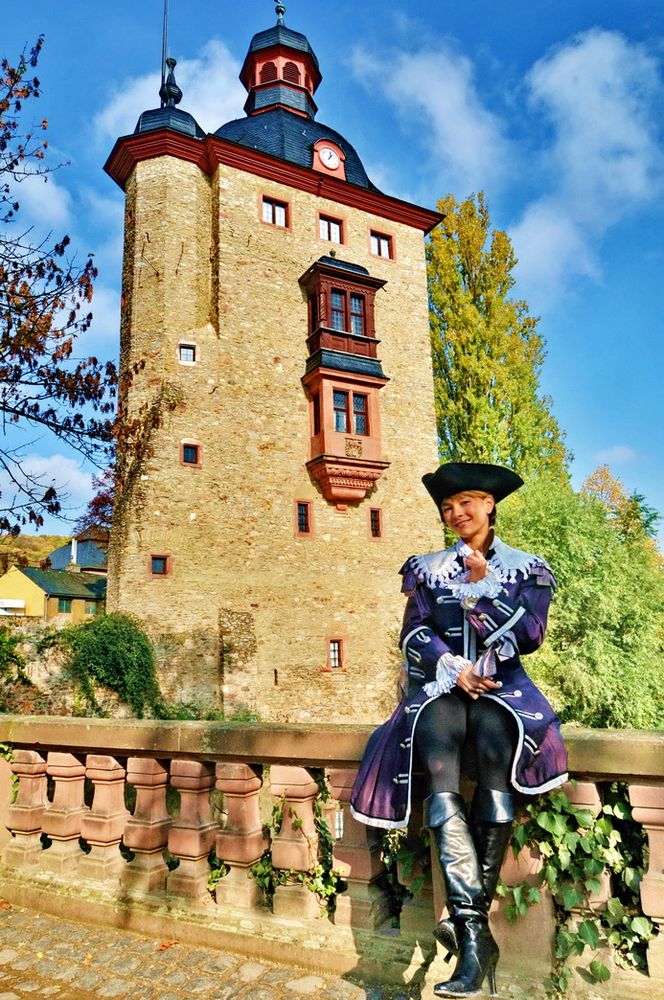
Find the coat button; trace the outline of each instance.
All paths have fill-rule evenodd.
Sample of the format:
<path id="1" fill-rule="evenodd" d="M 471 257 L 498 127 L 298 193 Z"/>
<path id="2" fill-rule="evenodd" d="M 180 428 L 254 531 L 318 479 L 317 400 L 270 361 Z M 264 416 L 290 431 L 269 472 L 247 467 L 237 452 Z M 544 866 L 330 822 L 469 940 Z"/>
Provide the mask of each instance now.
<path id="1" fill-rule="evenodd" d="M 444 601 L 444 596 L 440 596 L 436 598 L 436 603 L 438 604 L 442 604 Z"/>
<path id="2" fill-rule="evenodd" d="M 404 713 L 407 715 L 410 714 L 410 707 L 406 706 L 404 709 Z"/>
<path id="3" fill-rule="evenodd" d="M 492 602 L 492 605 L 496 607 L 500 606 L 500 602 L 496 599 L 495 598 Z"/>
<path id="4" fill-rule="evenodd" d="M 535 718 L 538 720 L 542 720 L 543 718 L 543 714 L 539 712 L 535 713 Z"/>
<path id="5" fill-rule="evenodd" d="M 481 612 L 478 616 L 479 621 L 485 621 L 487 617 L 486 614 L 482 613 Z"/>
<path id="6" fill-rule="evenodd" d="M 396 777 L 395 776 L 392 780 L 395 785 L 398 785 L 399 783 L 399 779 Z"/>
<path id="7" fill-rule="evenodd" d="M 400 748 L 402 749 L 406 749 L 406 744 L 403 742 L 400 743 Z"/>

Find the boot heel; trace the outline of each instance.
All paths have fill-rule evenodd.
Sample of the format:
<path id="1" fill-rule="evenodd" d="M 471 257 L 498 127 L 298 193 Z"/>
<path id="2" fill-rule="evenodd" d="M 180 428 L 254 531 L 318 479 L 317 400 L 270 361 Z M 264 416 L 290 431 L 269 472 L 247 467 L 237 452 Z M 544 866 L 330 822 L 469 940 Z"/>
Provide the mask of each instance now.
<path id="1" fill-rule="evenodd" d="M 489 967 L 487 972 L 489 985 L 490 995 L 496 997 L 497 996 L 496 981 L 496 965 L 495 963 Z"/>

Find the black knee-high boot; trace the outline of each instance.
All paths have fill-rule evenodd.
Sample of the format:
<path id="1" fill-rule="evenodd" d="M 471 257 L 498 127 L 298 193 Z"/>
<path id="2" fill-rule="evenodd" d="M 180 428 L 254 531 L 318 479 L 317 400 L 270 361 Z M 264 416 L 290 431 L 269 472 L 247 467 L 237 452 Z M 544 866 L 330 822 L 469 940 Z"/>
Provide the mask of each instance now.
<path id="1" fill-rule="evenodd" d="M 457 962 L 454 974 L 448 982 L 434 985 L 434 994 L 443 997 L 472 997 L 480 994 L 483 981 L 488 975 L 492 995 L 495 995 L 495 968 L 499 955 L 498 947 L 489 930 L 486 900 L 476 851 L 466 816 L 463 798 L 457 793 L 443 792 L 433 794 L 424 801 L 424 821 L 435 841 L 444 879 L 448 907 L 459 944 Z"/>
<path id="2" fill-rule="evenodd" d="M 483 886 L 488 910 L 493 899 L 503 860 L 510 839 L 515 812 L 514 797 L 511 792 L 477 787 L 472 801 L 470 824 L 480 866 Z M 448 918 L 440 921 L 433 932 L 435 937 L 447 951 L 447 957 L 458 952 L 458 944 L 454 922 Z"/>

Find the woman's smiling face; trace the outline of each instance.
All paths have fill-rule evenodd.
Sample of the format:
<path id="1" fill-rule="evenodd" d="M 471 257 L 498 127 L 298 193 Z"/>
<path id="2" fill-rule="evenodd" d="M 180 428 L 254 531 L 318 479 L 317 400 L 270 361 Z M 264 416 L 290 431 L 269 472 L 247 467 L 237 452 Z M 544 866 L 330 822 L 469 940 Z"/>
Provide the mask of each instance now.
<path id="1" fill-rule="evenodd" d="M 489 516 L 495 505 L 494 499 L 491 495 L 474 491 L 469 491 L 456 494 L 443 500 L 441 508 L 445 524 L 464 541 L 476 538 L 486 533 L 489 528 Z"/>

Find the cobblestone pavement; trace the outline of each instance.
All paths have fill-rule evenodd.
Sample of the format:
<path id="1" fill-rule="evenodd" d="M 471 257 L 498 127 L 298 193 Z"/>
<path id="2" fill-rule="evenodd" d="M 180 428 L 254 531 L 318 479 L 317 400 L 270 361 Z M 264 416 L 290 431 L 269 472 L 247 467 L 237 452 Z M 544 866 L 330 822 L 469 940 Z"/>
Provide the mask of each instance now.
<path id="1" fill-rule="evenodd" d="M 161 942 L 132 932 L 94 927 L 72 921 L 40 915 L 0 901 L 0 1000 L 18 1000 L 53 997 L 57 1000 L 91 1000 L 95 998 L 121 998 L 125 1000 L 274 1000 L 368 1000 L 409 1000 L 406 993 L 397 989 L 357 982 L 263 961 L 257 961 L 207 948 L 199 948 L 171 941 Z"/>

